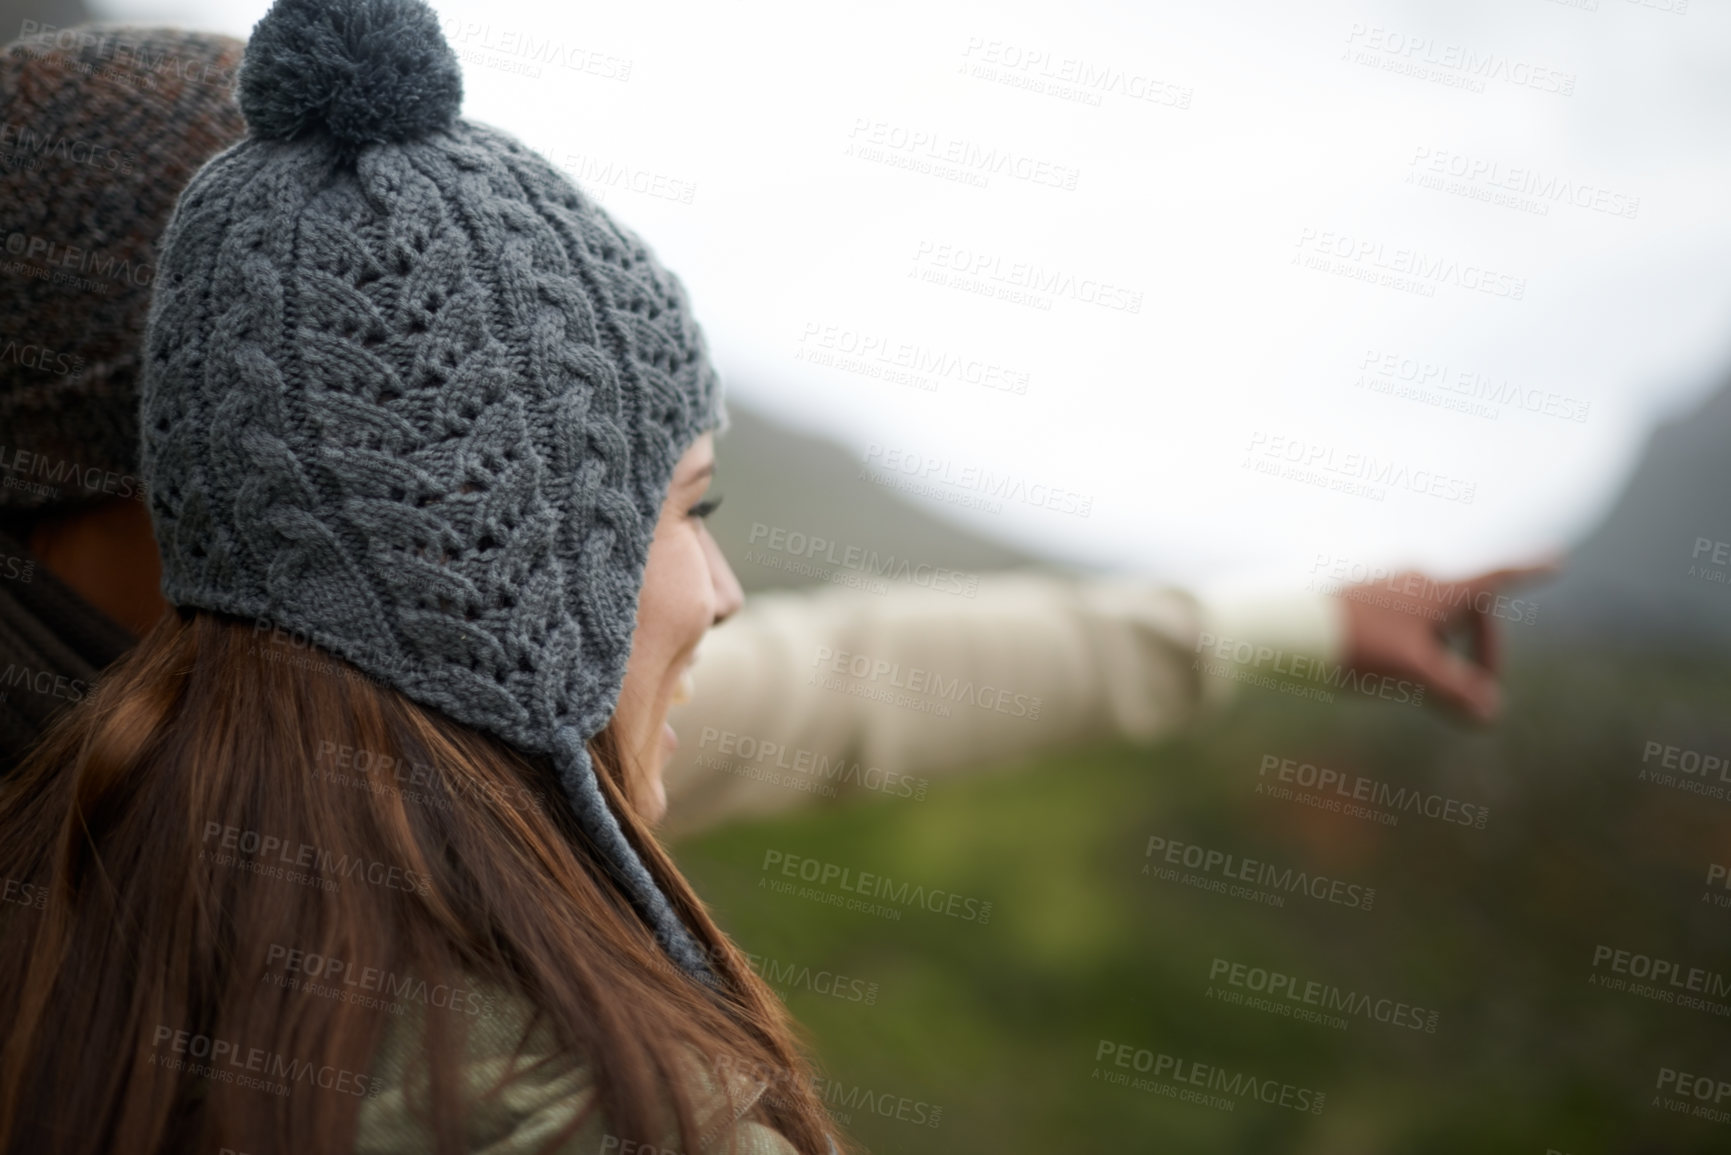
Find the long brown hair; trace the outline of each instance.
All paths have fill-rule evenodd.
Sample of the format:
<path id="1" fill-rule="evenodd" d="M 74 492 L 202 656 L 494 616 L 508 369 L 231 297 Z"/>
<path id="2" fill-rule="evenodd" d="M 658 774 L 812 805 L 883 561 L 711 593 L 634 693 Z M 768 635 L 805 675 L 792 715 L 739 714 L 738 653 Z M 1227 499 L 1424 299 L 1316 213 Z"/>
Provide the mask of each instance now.
<path id="1" fill-rule="evenodd" d="M 700 1129 L 714 1126 L 687 1077 L 692 1050 L 722 1070 L 767 1073 L 775 1083 L 753 1115 L 805 1152 L 822 1154 L 831 1129 L 784 1008 L 717 926 L 628 802 L 633 786 L 607 730 L 591 743 L 602 784 L 631 842 L 708 954 L 720 981 L 713 992 L 676 971 L 570 818 L 549 765 L 413 703 L 319 650 L 288 647 L 242 620 L 200 611 L 171 612 L 64 717 L 0 791 L 0 871 L 10 898 L 0 915 L 0 1152 L 339 1151 L 352 1147 L 361 1104 L 357 1094 L 271 1094 L 219 1079 L 193 1080 L 154 1059 L 165 1040 L 247 1048 L 335 1071 L 363 1090 L 389 1016 L 360 1002 L 311 997 L 267 980 L 289 949 L 457 990 L 492 984 L 520 994 L 563 1051 L 590 1065 L 592 1101 L 619 1142 L 662 1143 L 673 1119 L 684 1150 L 701 1151 Z M 470 1093 L 459 1067 L 467 1015 L 426 1016 L 424 1108 L 440 1153 L 460 1151 Z M 548 1143 L 548 1151 L 574 1133 L 587 1111 Z"/>

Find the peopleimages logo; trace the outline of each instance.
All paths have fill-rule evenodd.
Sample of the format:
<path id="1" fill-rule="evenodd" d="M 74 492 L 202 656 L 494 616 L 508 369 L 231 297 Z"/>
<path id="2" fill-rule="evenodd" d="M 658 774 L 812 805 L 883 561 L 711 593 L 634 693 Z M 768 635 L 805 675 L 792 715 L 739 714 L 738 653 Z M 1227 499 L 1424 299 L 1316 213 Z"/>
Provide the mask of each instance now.
<path id="1" fill-rule="evenodd" d="M 773 868 L 785 877 L 897 904 L 903 907 L 914 907 L 983 925 L 989 922 L 994 903 L 942 889 L 895 881 L 886 876 L 774 849 L 767 849 L 760 869 L 767 875 Z M 760 888 L 768 880 L 760 880 Z"/>
<path id="2" fill-rule="evenodd" d="M 1192 88 L 1163 80 L 1149 73 L 1114 67 L 1089 60 L 1007 41 L 971 36 L 963 51 L 960 71 L 972 76 L 1094 106 L 1101 105 L 1103 95 L 1115 95 L 1141 102 L 1188 110 L 1194 93 Z"/>
<path id="3" fill-rule="evenodd" d="M 501 786 L 444 768 L 326 739 L 319 742 L 313 776 L 343 786 L 360 786 L 381 793 L 397 793 L 428 804 L 449 808 L 454 800 L 483 799 L 489 804 L 507 805 L 517 809 L 542 809 L 540 794 L 519 784 Z M 423 789 L 438 786 L 440 790 Z"/>
<path id="4" fill-rule="evenodd" d="M 900 340 L 882 333 L 846 326 L 810 321 L 804 325 L 794 358 L 870 376 L 879 376 L 891 371 L 901 371 L 903 377 L 885 378 L 924 389 L 927 381 L 934 391 L 941 378 L 1012 394 L 1025 395 L 1032 374 L 977 357 L 971 358 L 935 346 Z"/>
<path id="5" fill-rule="evenodd" d="M 52 158 L 78 165 L 130 175 L 137 160 L 136 156 L 112 147 L 98 146 L 86 140 L 42 132 L 25 123 L 0 122 L 0 154 L 12 158 L 15 164 L 27 161 L 32 168 L 44 158 Z"/>
<path id="6" fill-rule="evenodd" d="M 977 591 L 980 576 L 890 554 L 884 555 L 873 549 L 841 543 L 826 537 L 754 522 L 748 534 L 749 544 L 804 561 L 817 560 L 873 578 L 886 578 L 941 592 L 973 597 Z"/>
<path id="7" fill-rule="evenodd" d="M 1414 248 L 1387 245 L 1381 240 L 1304 226 L 1294 244 L 1299 250 L 1290 263 L 1342 274 L 1394 288 L 1411 289 L 1427 296 L 1434 295 L 1436 285 L 1449 285 L 1512 301 L 1524 300 L 1527 279 L 1452 257 L 1435 256 Z M 1310 262 L 1311 257 L 1324 261 L 1333 257 L 1341 268 Z"/>
<path id="8" fill-rule="evenodd" d="M 148 1062 L 176 1071 L 187 1065 L 191 1074 L 287 1096 L 291 1084 L 301 1083 L 358 1097 L 376 1097 L 385 1086 L 377 1077 L 327 1065 L 320 1065 L 208 1035 L 156 1024 L 151 1047 L 159 1053 L 164 1047 L 174 1055 L 189 1056 L 193 1062 L 153 1053 Z"/>
<path id="9" fill-rule="evenodd" d="M 1692 561 L 1685 575 L 1713 584 L 1724 586 L 1731 583 L 1731 547 L 1731 542 L 1705 537 L 1697 537 L 1691 555 Z M 1708 555 L 1708 561 L 1702 561 L 1703 555 Z"/>
<path id="10" fill-rule="evenodd" d="M 1101 1038 L 1096 1049 L 1095 1062 L 1107 1061 L 1112 1067 L 1139 1072 L 1160 1083 L 1150 1085 L 1150 1079 L 1131 1080 L 1124 1074 L 1097 1066 L 1091 1078 L 1184 1099 L 1186 1095 L 1173 1095 L 1162 1087 L 1202 1088 L 1222 1095 L 1203 1095 L 1191 1101 L 1218 1109 L 1232 1110 L 1235 1099 L 1249 1099 L 1301 1112 L 1322 1114 L 1326 1097 L 1324 1092 L 1242 1072 L 1231 1072 L 1221 1067 Z"/>
<path id="11" fill-rule="evenodd" d="M 1713 753 L 1649 739 L 1644 744 L 1637 780 L 1677 789 L 1722 801 L 1731 800 L 1731 753 Z"/>
<path id="12" fill-rule="evenodd" d="M 1347 40 L 1346 58 L 1361 64 L 1379 63 L 1389 71 L 1404 72 L 1428 80 L 1440 73 L 1480 92 L 1488 79 L 1562 96 L 1573 95 L 1576 74 L 1491 51 L 1484 51 L 1457 43 L 1439 41 L 1428 35 L 1407 33 L 1377 25 L 1352 22 Z"/>
<path id="13" fill-rule="evenodd" d="M 1721 907 L 1731 907 L 1731 870 L 1723 863 L 1708 863 L 1705 885 L 1709 889 L 1702 894 L 1702 901 Z M 1713 893 L 1714 886 L 1728 893 L 1722 894 Z"/>
<path id="14" fill-rule="evenodd" d="M 28 262 L 38 262 L 42 267 L 60 269 L 139 286 L 147 286 L 153 282 L 154 266 L 117 257 L 104 251 L 90 249 L 23 232 L 8 233 L 4 242 L 5 253 Z"/>
<path id="15" fill-rule="evenodd" d="M 48 887 L 10 878 L 6 878 L 0 889 L 0 901 L 41 910 L 45 909 L 48 896 Z"/>
<path id="16" fill-rule="evenodd" d="M 491 1009 L 491 1000 L 476 992 L 443 984 L 430 984 L 424 979 L 399 975 L 387 969 L 359 965 L 339 958 L 274 943 L 267 948 L 266 965 L 303 978 L 308 993 L 346 996 L 344 1001 L 352 1001 L 352 993 L 381 996 L 380 1000 L 409 999 L 437 1009 L 449 1009 L 475 1016 Z"/>
<path id="17" fill-rule="evenodd" d="M 848 1119 L 851 1111 L 867 1111 L 876 1116 L 933 1128 L 940 1126 L 944 1112 L 944 1107 L 911 1096 L 873 1090 L 858 1084 L 850 1084 L 819 1074 L 813 1076 L 812 1089 L 831 1111 Z"/>
<path id="18" fill-rule="evenodd" d="M 1435 1034 L 1439 1013 L 1396 999 L 1347 990 L 1327 983 L 1216 957 L 1210 962 L 1209 982 L 1222 981 L 1227 989 L 1206 988 L 1205 997 L 1342 1029 L 1349 1027 L 1349 1016 L 1419 1032 Z"/>
<path id="19" fill-rule="evenodd" d="M 1265 793 L 1268 779 L 1281 784 L 1289 784 L 1327 796 L 1332 801 L 1370 804 L 1392 812 L 1391 819 L 1400 813 L 1416 814 L 1445 823 L 1483 829 L 1488 821 L 1489 807 L 1372 779 L 1364 776 L 1268 753 L 1261 756 L 1257 793 Z M 1384 823 L 1396 825 L 1398 819 Z"/>
<path id="20" fill-rule="evenodd" d="M 1697 966 L 1689 966 L 1674 960 L 1616 947 L 1602 943 L 1595 946 L 1587 985 L 1723 1019 L 1731 1019 L 1731 983 L 1724 973 Z"/>
<path id="21" fill-rule="evenodd" d="M 687 205 L 692 204 L 698 187 L 693 181 L 637 167 L 615 160 L 566 150 L 561 157 L 562 166 L 574 176 L 587 193 L 627 191 L 654 198 Z"/>
<path id="22" fill-rule="evenodd" d="M 915 666 L 903 667 L 902 663 L 818 645 L 812 664 L 824 673 L 843 674 L 874 683 L 882 682 L 889 687 L 927 695 L 946 701 L 969 704 L 983 710 L 1036 720 L 1040 717 L 1043 702 L 1039 696 L 1016 693 L 1008 689 L 954 677 L 947 678 L 937 671 Z"/>
<path id="23" fill-rule="evenodd" d="M 0 343 L 0 365 L 8 362 L 27 368 L 60 376 L 66 376 L 80 371 L 84 365 L 84 359 L 78 355 L 58 352 L 46 346 L 33 342 L 23 342 L 7 339 Z"/>
<path id="24" fill-rule="evenodd" d="M 918 163 L 955 166 L 960 173 L 980 178 L 978 185 L 985 188 L 989 176 L 998 175 L 1068 191 L 1077 188 L 1079 169 L 996 146 L 988 146 L 924 126 L 911 126 L 869 117 L 856 117 L 848 134 L 849 144 L 845 155 L 887 163 L 893 158 L 906 158 Z"/>
<path id="25" fill-rule="evenodd" d="M 1417 571 L 1391 571 L 1389 567 L 1319 552 L 1314 559 L 1306 589 L 1420 616 L 1436 622 L 1445 622 L 1464 605 L 1481 614 L 1495 619 L 1531 625 L 1536 623 L 1539 606 L 1533 601 L 1475 588 L 1468 583 L 1437 580 Z"/>
<path id="26" fill-rule="evenodd" d="M 1409 163 L 1408 182 L 1423 183 L 1427 176 L 1436 181 L 1450 177 L 1464 186 L 1463 195 L 1503 193 L 1511 194 L 1509 207 L 1519 207 L 1548 216 L 1550 203 L 1562 203 L 1616 217 L 1634 219 L 1638 213 L 1641 199 L 1585 182 L 1580 182 L 1528 166 L 1506 166 L 1503 162 L 1420 145 Z M 1425 186 L 1456 191 L 1452 186 L 1435 183 Z"/>
<path id="27" fill-rule="evenodd" d="M 872 1005 L 877 1001 L 879 987 L 877 983 L 824 969 L 815 969 L 808 965 L 786 962 L 763 955 L 746 953 L 747 964 L 777 992 L 798 989 L 834 998 L 841 1001 Z"/>
<path id="28" fill-rule="evenodd" d="M 20 688 L 31 693 L 61 699 L 68 702 L 77 702 L 84 698 L 89 687 L 83 680 L 45 669 L 33 669 L 27 666 L 9 662 L 0 674 L 0 701 L 4 700 L 10 690 Z"/>
<path id="29" fill-rule="evenodd" d="M 213 60 L 202 56 L 183 56 L 167 48 L 154 49 L 149 43 L 107 29 L 79 27 L 66 28 L 26 19 L 21 22 L 19 38 L 40 34 L 50 37 L 62 67 L 101 79 L 154 89 L 164 78 L 178 81 L 180 85 L 209 84 L 226 93 L 232 90 L 237 76 L 237 66 L 218 67 Z M 97 63 L 87 63 L 72 56 L 74 52 L 90 54 Z M 34 59 L 52 58 L 52 54 L 40 53 Z"/>
<path id="30" fill-rule="evenodd" d="M 144 500 L 147 492 L 142 482 L 136 477 L 93 466 L 83 466 L 67 460 L 0 444 L 0 474 L 4 475 L 3 484 L 7 487 L 32 488 L 51 492 L 71 483 L 92 497 L 99 493 L 111 496 Z"/>
<path id="31" fill-rule="evenodd" d="M 1093 278 L 1078 277 L 1072 272 L 1023 261 L 1005 261 L 999 254 L 923 238 L 917 242 L 913 263 L 916 272 L 929 283 L 948 284 L 1019 303 L 1048 302 L 1037 307 L 1050 308 L 1049 300 L 1061 297 L 1117 311 L 1140 313 L 1144 297 L 1143 292 Z M 942 274 L 954 274 L 963 280 L 946 280 Z"/>
<path id="32" fill-rule="evenodd" d="M 1015 501 L 1034 507 L 1085 518 L 1090 515 L 1095 497 L 1011 472 L 998 472 L 954 459 L 872 442 L 863 456 L 861 478 L 893 487 L 904 477 L 929 489 L 935 485 L 980 495 L 980 500 Z M 998 505 L 992 512 L 1002 511 Z"/>
<path id="33" fill-rule="evenodd" d="M 854 784 L 868 790 L 921 800 L 925 799 L 929 781 L 848 759 L 728 730 L 705 725 L 700 735 L 698 763 L 710 768 L 789 785 L 831 797 L 838 795 L 837 785 Z M 776 770 L 791 771 L 795 777 L 776 774 Z"/>
<path id="34" fill-rule="evenodd" d="M 1691 1099 L 1696 1101 L 1689 1113 L 1695 1116 L 1722 1123 L 1731 1122 L 1731 1112 L 1719 1106 L 1731 1097 L 1731 1080 L 1705 1075 L 1697 1075 L 1662 1066 L 1658 1071 L 1655 1090 L 1673 1093 L 1686 1100 Z"/>
<path id="35" fill-rule="evenodd" d="M 716 1057 L 715 1068 L 730 1082 L 737 1081 L 764 1086 L 762 1101 L 771 1105 L 792 1106 L 791 1097 L 786 1094 L 786 1088 L 802 1086 L 821 1099 L 839 1123 L 850 1125 L 852 1111 L 867 1111 L 879 1117 L 934 1128 L 941 1124 L 945 1112 L 942 1106 L 909 1096 L 842 1082 L 819 1071 L 803 1077 L 787 1069 L 750 1060 L 735 1059 L 724 1052 Z M 639 1155 L 676 1155 L 670 1151 L 665 1153 L 639 1148 Z M 627 1149 L 620 1149 L 620 1155 L 627 1155 Z"/>
<path id="36" fill-rule="evenodd" d="M 207 849 L 214 842 L 217 849 L 209 853 L 209 859 L 219 865 L 236 865 L 244 861 L 247 868 L 263 874 L 280 867 L 291 867 L 312 872 L 308 877 L 326 882 L 342 878 L 359 879 L 375 885 L 425 896 L 431 893 L 430 879 L 425 874 L 394 865 L 347 854 L 337 854 L 303 842 L 291 843 L 288 839 L 214 821 L 206 821 L 202 840 Z M 235 858 L 236 854 L 247 856 L 244 860 Z"/>
<path id="37" fill-rule="evenodd" d="M 1407 463 L 1356 451 L 1342 451 L 1335 446 L 1288 435 L 1254 430 L 1241 467 L 1268 475 L 1320 485 L 1352 495 L 1382 501 L 1390 488 L 1464 504 L 1472 504 L 1476 496 L 1476 482 L 1446 475 L 1434 470 L 1410 467 Z"/>
<path id="38" fill-rule="evenodd" d="M 1697 966 L 1687 966 L 1673 960 L 1596 943 L 1592 958 L 1592 966 L 1595 971 L 1602 969 L 1638 980 L 1642 980 L 1673 993 L 1679 991 L 1723 998 L 1731 996 L 1731 979 L 1726 974 Z"/>
<path id="39" fill-rule="evenodd" d="M 443 20 L 443 31 L 452 48 L 462 55 L 466 53 L 490 53 L 532 64 L 545 64 L 624 83 L 630 79 L 634 61 L 569 42 L 560 37 L 538 33 L 534 30 L 501 26 L 449 16 Z M 538 68 L 531 75 L 540 76 Z"/>
<path id="40" fill-rule="evenodd" d="M 1452 365 L 1442 360 L 1368 347 L 1360 360 L 1360 376 L 1355 383 L 1373 389 L 1378 382 L 1443 395 L 1464 405 L 1486 404 L 1480 407 L 1497 406 L 1579 423 L 1587 420 L 1591 402 L 1550 391 L 1523 387 L 1507 379 L 1467 367 Z M 1486 408 L 1494 418 L 1498 410 Z"/>
<path id="41" fill-rule="evenodd" d="M 1423 703 L 1426 687 L 1394 676 L 1362 672 L 1344 664 L 1248 641 L 1219 636 L 1203 630 L 1199 635 L 1195 650 L 1198 656 L 1193 667 L 1207 674 L 1257 684 L 1264 682 L 1281 689 L 1306 681 L 1403 704 L 1418 705 Z M 1304 692 L 1332 702 L 1332 695 L 1314 687 L 1304 686 Z M 1275 678 L 1263 679 L 1264 667 Z"/>
<path id="42" fill-rule="evenodd" d="M 1372 910 L 1376 892 L 1374 888 L 1234 854 L 1151 834 L 1147 841 L 1142 873 L 1171 881 L 1176 872 L 1158 867 L 1154 863 L 1160 862 L 1218 876 L 1222 880 L 1233 880 L 1365 911 Z"/>

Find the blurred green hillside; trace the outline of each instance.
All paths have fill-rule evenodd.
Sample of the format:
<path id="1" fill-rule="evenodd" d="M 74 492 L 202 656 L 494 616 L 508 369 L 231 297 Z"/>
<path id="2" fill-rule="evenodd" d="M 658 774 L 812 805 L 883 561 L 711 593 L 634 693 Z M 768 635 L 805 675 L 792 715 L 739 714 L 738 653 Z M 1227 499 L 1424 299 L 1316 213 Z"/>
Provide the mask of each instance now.
<path id="1" fill-rule="evenodd" d="M 875 1152 L 1173 1151 L 1365 1155 L 1395 1152 L 1722 1152 L 1731 1150 L 1731 1125 L 1670 1113 L 1655 1094 L 1661 1068 L 1731 1080 L 1731 1019 L 1588 984 L 1601 944 L 1731 974 L 1731 910 L 1704 898 L 1707 865 L 1731 862 L 1731 804 L 1638 779 L 1648 740 L 1731 753 L 1731 666 L 1570 654 L 1525 658 L 1508 675 L 1506 721 L 1492 731 L 1466 729 L 1426 711 L 1372 701 L 1322 705 L 1255 688 L 1187 737 L 1152 749 L 1090 748 L 935 784 L 927 800 L 882 799 L 725 829 L 675 847 L 681 864 L 737 941 L 777 975 L 811 1040 L 846 1128 Z M 1141 874 L 1151 833 L 1376 887 L 1369 912 L 1291 894 L 1280 909 Z M 1490 807 L 1484 830 L 1403 812 L 1392 826 L 1256 793 L 1263 756 L 1295 759 Z M 893 920 L 768 890 L 762 865 L 772 850 L 993 902 L 986 924 L 912 907 Z M 1208 998 L 1215 958 L 1437 1012 L 1435 1034 L 1353 1014 L 1343 1030 Z M 1326 1094 L 1320 1115 L 1233 1095 L 1226 1111 L 1095 1078 L 1102 1040 Z"/>
<path id="2" fill-rule="evenodd" d="M 710 833 L 675 847 L 684 870 L 808 1030 L 839 1120 L 873 1152 L 1204 1152 L 1313 1155 L 1511 1153 L 1586 1155 L 1731 1152 L 1731 790 L 1731 771 L 1691 775 L 1662 767 L 1685 751 L 1731 760 L 1731 593 L 1696 573 L 1703 546 L 1729 541 L 1731 387 L 1659 429 L 1623 491 L 1538 597 L 1539 623 L 1508 628 L 1504 720 L 1492 730 L 1470 729 L 1425 710 L 1372 701 L 1315 702 L 1247 686 L 1230 709 L 1180 739 L 1149 750 L 1100 745 L 935 783 L 926 799 L 860 801 Z M 849 454 L 736 405 L 736 427 L 720 447 L 718 539 L 748 590 L 803 579 L 753 560 L 751 535 L 764 525 L 977 572 L 1033 561 L 856 482 Z M 1150 835 L 1376 888 L 1369 911 L 1292 894 L 1279 906 L 1143 875 Z M 1399 810 L 1395 824 L 1259 792 L 1265 758 L 1287 759 L 1490 810 L 1483 829 Z M 765 856 L 801 857 L 993 906 L 985 922 L 910 907 L 874 912 L 845 909 L 839 884 L 777 893 Z M 1233 1001 L 1238 975 L 1282 974 L 1306 990 L 1347 992 L 1349 1012 L 1318 1023 Z M 1170 1098 L 1214 1071 L 1236 1090 L 1210 1105 Z M 1244 1094 L 1247 1079 L 1298 1106 L 1323 1093 L 1321 1113 L 1306 1113 Z M 1722 788 L 1724 800 L 1642 778 L 1645 769 Z M 1639 956 L 1675 964 L 1678 982 L 1635 979 Z M 1720 985 L 1710 1004 L 1687 1005 L 1690 985 Z M 1280 996 L 1264 1007 L 1315 1008 Z"/>

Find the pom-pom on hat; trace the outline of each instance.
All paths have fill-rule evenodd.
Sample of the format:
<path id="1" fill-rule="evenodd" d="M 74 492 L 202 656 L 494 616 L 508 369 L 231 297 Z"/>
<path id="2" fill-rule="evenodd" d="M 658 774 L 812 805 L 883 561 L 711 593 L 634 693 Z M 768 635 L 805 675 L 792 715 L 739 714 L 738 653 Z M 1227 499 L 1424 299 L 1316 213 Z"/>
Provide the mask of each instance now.
<path id="1" fill-rule="evenodd" d="M 171 603 L 261 619 L 298 632 L 420 703 L 552 761 L 572 810 L 668 953 L 697 978 L 712 978 L 701 952 L 623 833 L 600 788 L 585 745 L 612 716 L 623 680 L 648 547 L 677 459 L 702 432 L 725 425 L 720 388 L 679 280 L 544 159 L 501 132 L 460 119 L 461 73 L 431 11 L 419 0 L 279 0 L 255 28 L 240 73 L 239 98 L 251 135 L 202 169 L 185 190 L 164 238 L 150 318 L 142 390 L 143 465 Z"/>
<path id="2" fill-rule="evenodd" d="M 320 129 L 346 147 L 383 142 L 402 144 L 448 127 L 457 116 L 463 96 L 460 69 L 432 11 L 423 4 L 393 0 L 353 0 L 345 5 L 322 0 L 280 0 L 254 30 L 239 82 L 239 99 L 251 132 L 262 138 L 289 139 Z"/>

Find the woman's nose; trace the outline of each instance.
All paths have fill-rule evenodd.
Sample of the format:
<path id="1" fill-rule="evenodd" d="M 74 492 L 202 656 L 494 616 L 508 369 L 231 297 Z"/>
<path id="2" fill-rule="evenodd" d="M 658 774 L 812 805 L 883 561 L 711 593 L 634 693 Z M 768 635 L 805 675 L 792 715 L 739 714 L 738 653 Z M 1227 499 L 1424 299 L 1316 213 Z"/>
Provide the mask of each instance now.
<path id="1" fill-rule="evenodd" d="M 705 529 L 703 535 L 704 547 L 714 587 L 716 608 L 714 623 L 718 625 L 737 612 L 743 606 L 744 592 L 737 578 L 712 535 Z"/>

